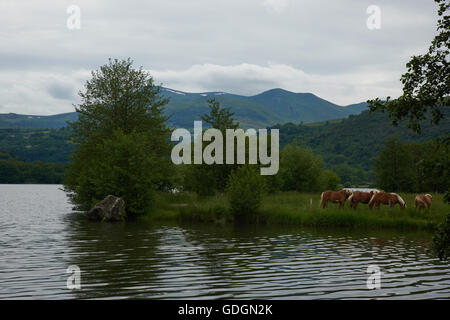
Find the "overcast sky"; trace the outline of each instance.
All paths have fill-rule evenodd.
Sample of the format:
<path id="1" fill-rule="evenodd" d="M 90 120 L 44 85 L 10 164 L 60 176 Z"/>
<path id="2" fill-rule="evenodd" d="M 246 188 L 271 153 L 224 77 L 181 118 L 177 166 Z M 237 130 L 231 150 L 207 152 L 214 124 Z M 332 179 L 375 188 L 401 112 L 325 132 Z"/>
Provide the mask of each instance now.
<path id="1" fill-rule="evenodd" d="M 398 96 L 401 91 L 400 77 L 411 55 L 425 53 L 436 32 L 437 8 L 433 0 L 372 0 L 199 0 L 127 1 L 1 0 L 0 5 L 0 114 L 9 112 L 45 115 L 73 111 L 73 103 L 79 102 L 77 93 L 90 76 L 90 71 L 106 63 L 108 58 L 132 58 L 136 65 L 149 70 L 156 81 L 166 87 L 191 92 L 220 91 L 248 95 L 256 94 L 268 89 L 280 87 L 295 92 L 311 92 L 332 102 L 343 105 L 361 102 L 373 97 Z M 366 22 L 370 15 L 365 12 L 369 5 L 377 5 L 381 10 L 381 29 L 368 30 Z M 74 4 L 81 9 L 81 29 L 69 29 L 67 8 Z"/>

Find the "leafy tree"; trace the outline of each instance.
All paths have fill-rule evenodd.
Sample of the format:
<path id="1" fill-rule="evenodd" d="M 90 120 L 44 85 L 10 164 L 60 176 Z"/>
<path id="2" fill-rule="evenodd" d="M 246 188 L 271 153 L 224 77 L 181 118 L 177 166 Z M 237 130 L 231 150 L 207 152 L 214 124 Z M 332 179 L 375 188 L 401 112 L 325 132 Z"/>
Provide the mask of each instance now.
<path id="1" fill-rule="evenodd" d="M 209 114 L 205 114 L 200 117 L 213 128 L 219 129 L 224 136 L 226 129 L 236 129 L 239 127 L 239 123 L 234 118 L 234 113 L 230 111 L 230 108 L 222 107 L 220 103 L 213 98 L 208 100 Z"/>
<path id="2" fill-rule="evenodd" d="M 449 109 L 450 79 L 450 70 L 448 57 L 450 44 L 450 18 L 449 14 L 450 0 L 434 0 L 439 6 L 437 28 L 438 33 L 432 42 L 427 53 L 422 55 L 413 56 L 407 64 L 407 72 L 401 76 L 401 81 L 403 84 L 403 93 L 399 98 L 392 100 L 388 97 L 386 101 L 382 101 L 378 98 L 368 101 L 371 111 L 380 110 L 388 112 L 392 119 L 393 124 L 397 124 L 401 119 L 408 118 L 410 128 L 417 133 L 421 133 L 421 125 L 420 121 L 429 117 L 434 124 L 438 124 L 445 115 L 445 110 Z"/>
<path id="3" fill-rule="evenodd" d="M 133 69 L 131 60 L 110 60 L 109 63 L 92 72 L 92 78 L 86 82 L 84 91 L 79 93 L 82 103 L 75 108 L 79 115 L 78 121 L 69 124 L 73 131 L 72 139 L 76 147 L 64 183 L 65 189 L 78 209 L 87 210 L 96 202 L 111 194 L 124 198 L 127 212 L 132 215 L 142 213 L 151 205 L 154 191 L 170 183 L 171 174 L 170 147 L 166 122 L 167 118 L 163 115 L 163 107 L 169 100 L 160 98 L 160 87 L 155 85 L 151 76 L 141 68 Z"/>
<path id="4" fill-rule="evenodd" d="M 434 141 L 430 141 L 425 143 L 414 143 L 405 145 L 412 151 L 414 162 L 414 167 L 416 182 L 414 187 L 416 192 L 439 192 L 441 193 L 447 191 L 450 186 L 450 145 Z"/>
<path id="5" fill-rule="evenodd" d="M 261 204 L 262 198 L 266 190 L 265 179 L 260 174 L 258 166 L 254 165 L 245 165 L 238 168 L 230 174 L 227 187 L 227 194 L 229 201 L 232 214 L 236 217 L 239 217 L 248 214 L 255 213 Z"/>
<path id="6" fill-rule="evenodd" d="M 280 153 L 280 167 L 279 174 L 282 181 L 282 190 L 293 190 L 302 192 L 319 191 L 320 189 L 319 179 L 321 172 L 322 159 L 318 156 L 314 155 L 310 149 L 303 149 L 294 145 L 287 145 Z"/>
<path id="7" fill-rule="evenodd" d="M 224 164 L 213 164 L 209 165 L 205 164 L 190 165 L 186 173 L 185 182 L 187 189 L 192 190 L 203 196 L 211 195 L 218 191 L 221 192 L 225 190 L 228 178 L 231 172 L 237 168 L 238 164 L 225 164 L 225 159 L 224 160 Z M 214 99 L 208 100 L 209 108 L 209 113 L 202 115 L 201 118 L 213 128 L 220 130 L 224 138 L 223 145 L 223 154 L 225 158 L 226 140 L 225 139 L 226 129 L 236 129 L 239 127 L 239 123 L 233 118 L 234 114 L 230 109 L 224 107 Z M 237 152 L 236 144 L 235 146 L 234 151 Z"/>
<path id="8" fill-rule="evenodd" d="M 441 260 L 447 260 L 450 256 L 450 213 L 448 213 L 445 221 L 438 226 L 437 231 L 433 238 L 433 242 L 432 247 L 434 251 Z"/>
<path id="9" fill-rule="evenodd" d="M 322 170 L 319 177 L 319 181 L 320 189 L 323 190 L 337 190 L 341 179 L 340 178 L 336 173 L 330 170 Z"/>
<path id="10" fill-rule="evenodd" d="M 376 181 L 378 187 L 387 191 L 414 191 L 415 173 L 413 165 L 413 156 L 409 149 L 399 141 L 397 137 L 394 137 L 386 142 L 385 148 L 380 153 L 376 161 Z"/>

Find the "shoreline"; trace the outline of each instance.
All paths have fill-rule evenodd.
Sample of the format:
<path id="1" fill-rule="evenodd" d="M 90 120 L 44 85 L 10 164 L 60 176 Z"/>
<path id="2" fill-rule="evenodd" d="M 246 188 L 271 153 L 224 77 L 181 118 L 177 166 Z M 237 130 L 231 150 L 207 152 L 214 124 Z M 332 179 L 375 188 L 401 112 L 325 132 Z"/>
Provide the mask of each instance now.
<path id="1" fill-rule="evenodd" d="M 317 208 L 321 195 L 295 192 L 283 192 L 281 193 L 265 195 L 261 206 L 256 213 L 234 216 L 229 213 L 226 197 L 222 194 L 206 198 L 199 198 L 195 195 L 190 193 L 170 194 L 159 194 L 155 206 L 149 213 L 138 218 L 138 220 L 149 221 L 170 221 L 224 224 L 285 225 L 302 227 L 323 228 L 333 228 L 357 230 L 387 230 L 410 231 L 424 231 L 433 232 L 438 224 L 444 221 L 447 213 L 450 212 L 450 205 L 445 204 L 442 200 L 442 195 L 435 194 L 432 207 L 431 214 L 425 211 L 420 212 L 415 210 L 413 206 L 414 194 L 402 194 L 408 205 L 406 209 L 402 210 L 397 206 L 390 210 L 385 206 L 377 210 L 369 210 L 368 205 L 360 204 L 356 210 L 350 209 L 347 201 L 344 209 L 338 209 L 337 205 L 331 204 L 328 209 Z M 311 198 L 313 203 L 312 209 L 310 207 Z"/>

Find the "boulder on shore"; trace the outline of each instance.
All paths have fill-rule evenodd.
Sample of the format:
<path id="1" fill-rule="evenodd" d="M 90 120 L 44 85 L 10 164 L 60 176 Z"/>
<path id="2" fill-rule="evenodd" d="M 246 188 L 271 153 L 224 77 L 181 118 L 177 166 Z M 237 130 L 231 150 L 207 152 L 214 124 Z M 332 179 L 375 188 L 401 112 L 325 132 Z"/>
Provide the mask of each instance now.
<path id="1" fill-rule="evenodd" d="M 123 199 L 112 195 L 108 195 L 105 199 L 98 203 L 87 212 L 87 217 L 91 220 L 111 222 L 120 221 L 124 221 L 126 217 L 125 207 L 125 203 Z"/>

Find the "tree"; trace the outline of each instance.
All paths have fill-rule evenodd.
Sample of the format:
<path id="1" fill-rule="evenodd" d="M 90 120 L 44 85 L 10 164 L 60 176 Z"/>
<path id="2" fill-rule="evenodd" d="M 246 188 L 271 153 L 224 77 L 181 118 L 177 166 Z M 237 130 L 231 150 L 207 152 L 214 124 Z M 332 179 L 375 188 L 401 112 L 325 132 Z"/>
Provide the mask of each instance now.
<path id="1" fill-rule="evenodd" d="M 238 168 L 230 174 L 227 187 L 227 194 L 232 214 L 238 218 L 249 214 L 256 213 L 257 209 L 260 207 L 263 195 L 266 191 L 265 179 L 260 173 L 257 165 L 245 165 Z"/>
<path id="2" fill-rule="evenodd" d="M 423 143 L 412 143 L 407 145 L 414 157 L 414 169 L 416 178 L 415 191 L 424 193 L 425 192 L 437 192 L 441 193 L 447 191 L 450 186 L 450 145 L 434 141 L 430 141 Z"/>
<path id="3" fill-rule="evenodd" d="M 210 124 L 212 128 L 219 129 L 224 136 L 226 129 L 236 129 L 239 127 L 239 123 L 233 117 L 234 113 L 230 111 L 230 108 L 226 108 L 222 107 L 220 103 L 213 98 L 208 100 L 209 114 L 205 114 L 201 116 L 201 119 L 205 121 L 206 123 Z"/>
<path id="4" fill-rule="evenodd" d="M 76 207 L 81 210 L 86 210 L 109 194 L 124 198 L 128 215 L 143 213 L 152 203 L 154 191 L 170 183 L 171 173 L 169 131 L 166 125 L 167 118 L 163 115 L 163 107 L 169 101 L 160 97 L 160 87 L 155 85 L 151 76 L 141 68 L 133 69 L 131 60 L 110 60 L 109 63 L 92 72 L 92 78 L 86 82 L 84 91 L 79 93 L 82 103 L 75 108 L 79 115 L 78 120 L 70 124 L 73 131 L 72 139 L 76 147 L 65 178 L 64 187 Z"/>
<path id="5" fill-rule="evenodd" d="M 448 57 L 450 44 L 450 17 L 448 13 L 450 6 L 450 0 L 434 0 L 439 6 L 438 14 L 439 18 L 437 28 L 438 33 L 432 42 L 427 53 L 423 55 L 413 56 L 407 64 L 407 72 L 401 76 L 401 81 L 403 84 L 403 93 L 398 99 L 391 100 L 389 96 L 385 102 L 378 98 L 368 101 L 371 112 L 379 110 L 388 112 L 391 117 L 393 124 L 398 124 L 399 121 L 405 118 L 409 119 L 409 126 L 414 132 L 421 133 L 421 121 L 430 117 L 432 123 L 437 124 L 446 116 L 448 116 L 450 87 L 450 70 Z"/>
<path id="6" fill-rule="evenodd" d="M 319 184 L 321 188 L 319 189 L 324 190 L 337 190 L 340 180 L 339 176 L 334 172 L 330 170 L 322 170 L 319 177 Z"/>
<path id="7" fill-rule="evenodd" d="M 381 150 L 376 160 L 376 182 L 378 187 L 387 191 L 414 191 L 415 175 L 413 156 L 409 149 L 399 141 L 397 137 L 395 137 L 388 140 L 385 145 L 385 148 Z"/>
<path id="8" fill-rule="evenodd" d="M 221 192 L 225 190 L 228 178 L 231 172 L 237 168 L 238 164 L 227 164 L 213 164 L 209 165 L 205 164 L 190 165 L 186 171 L 185 182 L 187 189 L 192 190 L 203 196 L 211 195 L 218 191 Z M 208 99 L 209 109 L 209 113 L 202 115 L 201 118 L 213 128 L 220 130 L 224 138 L 226 134 L 226 129 L 236 129 L 239 127 L 239 123 L 234 119 L 234 113 L 228 108 L 221 106 L 221 104 L 214 99 Z M 223 142 L 223 155 L 225 155 L 226 145 L 225 139 Z M 234 151 L 237 152 L 236 144 L 235 146 Z"/>
<path id="9" fill-rule="evenodd" d="M 433 250 L 440 260 L 446 260 L 450 258 L 450 213 L 448 213 L 445 221 L 439 225 L 438 225 L 436 234 L 434 235 L 433 240 L 432 246 Z"/>
<path id="10" fill-rule="evenodd" d="M 279 174 L 282 181 L 282 190 L 293 190 L 303 192 L 320 191 L 320 182 L 319 178 L 321 173 L 321 167 L 322 161 L 321 157 L 314 155 L 312 151 L 308 149 L 303 149 L 294 145 L 288 145 L 280 152 L 280 167 Z"/>

